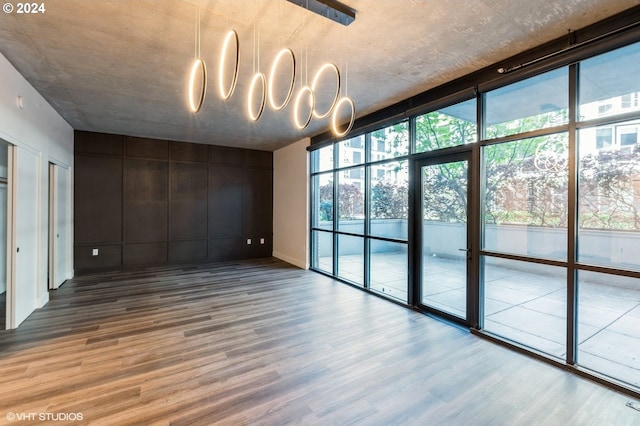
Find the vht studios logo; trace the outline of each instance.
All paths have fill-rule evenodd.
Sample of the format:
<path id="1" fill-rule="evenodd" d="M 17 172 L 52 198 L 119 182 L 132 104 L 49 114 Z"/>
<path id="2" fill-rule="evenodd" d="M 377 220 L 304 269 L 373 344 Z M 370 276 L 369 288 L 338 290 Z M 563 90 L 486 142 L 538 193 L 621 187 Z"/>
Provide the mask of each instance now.
<path id="1" fill-rule="evenodd" d="M 5 418 L 9 421 L 46 421 L 50 422 L 61 421 L 82 421 L 84 418 L 82 413 L 56 413 L 42 412 L 38 413 L 34 412 L 8 412 Z"/>

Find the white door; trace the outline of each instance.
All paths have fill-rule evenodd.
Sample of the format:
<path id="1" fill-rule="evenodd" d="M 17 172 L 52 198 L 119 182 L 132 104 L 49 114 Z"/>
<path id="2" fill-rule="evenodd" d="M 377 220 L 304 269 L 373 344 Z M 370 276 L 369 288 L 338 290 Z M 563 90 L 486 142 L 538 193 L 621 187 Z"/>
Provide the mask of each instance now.
<path id="1" fill-rule="evenodd" d="M 12 207 L 11 245 L 7 248 L 11 251 L 11 274 L 13 283 L 10 283 L 9 288 L 13 290 L 9 296 L 12 313 L 12 320 L 9 325 L 14 329 L 38 307 L 38 242 L 39 182 L 40 176 L 39 169 L 40 157 L 36 154 L 21 147 L 13 147 L 11 160 L 13 181 L 10 179 Z"/>
<path id="2" fill-rule="evenodd" d="M 8 192 L 7 183 L 0 182 L 0 294 L 4 293 L 7 289 L 6 257 L 7 239 L 7 198 Z M 4 310 L 0 315 L 5 315 Z"/>
<path id="3" fill-rule="evenodd" d="M 68 249 L 69 245 L 70 216 L 69 199 L 69 170 L 58 165 L 50 164 L 50 214 L 49 257 L 50 261 L 49 268 L 49 288 L 56 289 L 68 278 L 68 269 L 67 265 L 69 257 Z"/>

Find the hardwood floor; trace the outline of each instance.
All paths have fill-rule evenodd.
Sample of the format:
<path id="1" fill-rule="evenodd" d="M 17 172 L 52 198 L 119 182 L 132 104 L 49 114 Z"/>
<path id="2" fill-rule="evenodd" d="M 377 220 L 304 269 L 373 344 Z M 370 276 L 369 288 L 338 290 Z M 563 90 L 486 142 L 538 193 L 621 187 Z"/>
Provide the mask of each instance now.
<path id="1" fill-rule="evenodd" d="M 208 425 L 213 424 L 318 424 L 322 425 L 459 424 L 563 424 L 639 424 L 640 412 L 625 406 L 629 397 L 497 345 L 452 326 L 336 282 L 327 277 L 293 267 L 275 259 L 174 268 L 163 268 L 77 277 L 54 292 L 48 305 L 32 314 L 18 330 L 0 332 L 0 424 L 35 424 L 29 421 L 10 421 L 11 413 L 81 414 L 83 424 L 115 425 L 142 424 Z"/>

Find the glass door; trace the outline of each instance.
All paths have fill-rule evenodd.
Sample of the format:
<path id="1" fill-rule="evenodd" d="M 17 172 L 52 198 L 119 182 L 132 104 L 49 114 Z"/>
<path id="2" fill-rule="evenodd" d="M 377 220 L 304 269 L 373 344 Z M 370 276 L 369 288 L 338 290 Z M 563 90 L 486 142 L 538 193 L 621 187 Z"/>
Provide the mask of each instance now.
<path id="1" fill-rule="evenodd" d="M 417 247 L 418 251 L 419 277 L 418 306 L 422 309 L 435 312 L 443 316 L 465 324 L 470 324 L 468 312 L 469 266 L 471 258 L 471 248 L 468 229 L 468 200 L 470 151 L 417 161 L 415 170 L 418 175 L 416 180 L 419 184 L 416 216 L 417 220 L 416 227 L 418 239 Z"/>

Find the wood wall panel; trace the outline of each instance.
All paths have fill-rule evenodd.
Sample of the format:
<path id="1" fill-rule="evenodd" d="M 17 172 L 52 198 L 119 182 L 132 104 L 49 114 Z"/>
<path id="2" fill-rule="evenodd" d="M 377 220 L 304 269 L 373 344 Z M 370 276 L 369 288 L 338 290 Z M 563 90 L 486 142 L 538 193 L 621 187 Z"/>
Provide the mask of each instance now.
<path id="1" fill-rule="evenodd" d="M 273 223 L 272 217 L 273 207 L 273 172 L 271 168 L 245 168 L 243 186 L 244 235 L 271 234 Z"/>
<path id="2" fill-rule="evenodd" d="M 256 167 L 273 168 L 273 156 L 272 152 L 255 150 L 244 150 L 244 165 L 251 167 Z"/>
<path id="3" fill-rule="evenodd" d="M 237 148 L 217 146 L 209 146 L 209 159 L 210 163 L 214 163 L 230 165 L 237 165 L 242 166 L 244 163 L 244 152 L 245 150 Z"/>
<path id="4" fill-rule="evenodd" d="M 75 131 L 74 134 L 74 153 L 100 154 L 107 155 L 122 156 L 123 154 L 124 137 L 120 135 L 109 134 L 89 132 Z"/>
<path id="5" fill-rule="evenodd" d="M 125 213 L 124 217 L 126 242 L 144 242 L 167 241 L 168 190 L 168 163 L 161 161 L 134 159 L 127 158 L 125 164 Z"/>
<path id="6" fill-rule="evenodd" d="M 242 258 L 258 258 L 267 257 L 271 256 L 272 250 L 272 236 L 269 232 L 268 236 L 266 232 L 258 234 L 245 237 L 252 240 L 252 244 L 249 245 L 245 244 L 243 248 Z M 261 239 L 265 240 L 264 241 L 264 245 L 260 243 Z"/>
<path id="7" fill-rule="evenodd" d="M 210 239 L 208 246 L 208 256 L 210 261 L 224 261 L 242 259 L 243 257 L 243 251 L 244 239 L 240 237 L 241 238 L 228 238 Z"/>
<path id="8" fill-rule="evenodd" d="M 207 259 L 207 240 L 197 240 L 195 241 L 173 241 L 169 243 L 169 262 L 174 263 L 184 263 L 195 262 Z"/>
<path id="9" fill-rule="evenodd" d="M 166 263 L 168 259 L 168 247 L 166 242 L 161 242 L 157 243 L 126 244 L 124 255 L 124 265 L 149 265 Z"/>
<path id="10" fill-rule="evenodd" d="M 81 274 L 87 272 L 118 269 L 122 266 L 122 244 L 106 245 L 95 244 L 90 246 L 76 246 L 74 249 L 74 264 L 75 272 Z M 93 255 L 93 249 L 98 249 L 98 256 Z"/>
<path id="11" fill-rule="evenodd" d="M 76 155 L 75 159 L 74 194 L 74 244 L 101 244 L 121 241 L 122 235 L 122 158 Z"/>
<path id="12" fill-rule="evenodd" d="M 169 142 L 165 140 L 161 140 L 135 137 L 125 137 L 126 155 L 130 157 L 136 157 L 154 159 L 162 159 L 167 160 L 169 157 Z"/>
<path id="13" fill-rule="evenodd" d="M 170 141 L 171 160 L 176 161 L 182 161 L 201 162 L 208 163 L 208 145 Z"/>
<path id="14" fill-rule="evenodd" d="M 173 163 L 171 167 L 171 191 L 170 236 L 172 240 L 181 239 L 207 239 L 207 165 L 194 163 Z"/>
<path id="15" fill-rule="evenodd" d="M 213 164 L 215 165 L 209 165 L 209 209 L 208 217 L 209 225 L 209 238 L 242 237 L 243 233 L 243 218 L 242 214 L 232 214 L 232 212 L 242 212 L 243 206 L 243 166 Z"/>
<path id="16" fill-rule="evenodd" d="M 272 250 L 272 152 L 125 136 L 76 131 L 75 182 L 75 256 L 77 273 L 120 269 L 130 267 L 219 260 L 234 260 L 257 257 L 270 257 Z M 91 256 L 92 248 L 99 248 L 99 256 Z M 249 237 L 252 245 L 245 244 Z M 266 243 L 259 244 L 261 237 Z"/>

